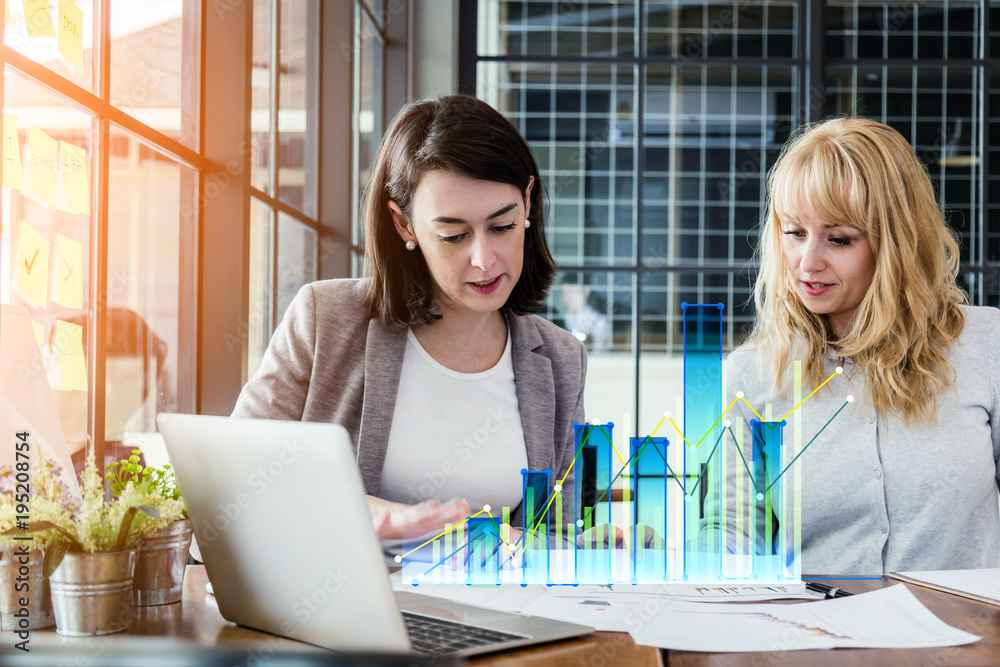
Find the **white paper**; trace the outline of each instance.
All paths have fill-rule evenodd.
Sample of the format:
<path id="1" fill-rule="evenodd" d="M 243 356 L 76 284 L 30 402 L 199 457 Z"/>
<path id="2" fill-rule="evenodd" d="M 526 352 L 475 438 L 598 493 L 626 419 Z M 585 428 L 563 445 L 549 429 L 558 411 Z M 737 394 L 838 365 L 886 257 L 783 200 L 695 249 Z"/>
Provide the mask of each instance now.
<path id="1" fill-rule="evenodd" d="M 523 608 L 524 613 L 551 619 L 593 627 L 596 631 L 619 632 L 626 632 L 627 628 L 619 613 L 609 601 L 597 599 L 579 598 L 561 598 L 548 594 L 552 591 L 545 591 L 544 595 L 540 596 L 530 604 Z"/>
<path id="2" fill-rule="evenodd" d="M 843 598 L 793 605 L 731 604 L 707 605 L 662 599 L 648 599 L 641 603 L 616 601 L 611 604 L 621 615 L 633 639 L 639 644 L 682 650 L 719 652 L 774 651 L 845 647 L 910 648 L 959 645 L 974 642 L 981 638 L 945 624 L 920 603 L 902 584 L 883 589 Z"/>
<path id="3" fill-rule="evenodd" d="M 1000 568 L 992 568 L 990 569 L 928 571 L 900 572 L 899 574 L 934 585 L 967 593 L 994 600 L 1000 601 Z"/>
<path id="4" fill-rule="evenodd" d="M 596 586 L 568 586 L 552 587 L 550 591 L 555 597 L 630 601 L 636 596 L 647 598 L 657 598 L 668 597 L 673 600 L 695 602 L 754 602 L 784 599 L 818 600 L 823 597 L 806 590 L 804 582 L 790 582 L 785 584 L 761 585 L 754 586 L 748 585 L 696 585 L 681 583 L 643 584 L 619 584 Z"/>

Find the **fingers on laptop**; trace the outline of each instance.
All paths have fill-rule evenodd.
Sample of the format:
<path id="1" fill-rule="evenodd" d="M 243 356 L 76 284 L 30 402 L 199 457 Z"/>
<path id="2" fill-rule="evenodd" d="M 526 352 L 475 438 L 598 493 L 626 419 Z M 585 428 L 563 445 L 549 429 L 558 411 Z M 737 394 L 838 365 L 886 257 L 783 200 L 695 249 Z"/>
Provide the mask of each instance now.
<path id="1" fill-rule="evenodd" d="M 578 547 L 589 548 L 615 546 L 622 546 L 624 538 L 624 534 L 622 530 L 611 524 L 599 524 L 583 532 L 578 534 L 576 539 Z"/>
<path id="2" fill-rule="evenodd" d="M 646 548 L 657 548 L 662 549 L 664 544 L 663 537 L 653 528 L 644 524 L 636 525 L 634 531 L 630 529 L 624 530 L 612 524 L 600 524 L 577 535 L 577 546 L 585 548 L 606 547 L 631 549 L 634 540 Z"/>
<path id="3" fill-rule="evenodd" d="M 433 531 L 443 528 L 446 524 L 455 524 L 466 518 L 469 513 L 468 504 L 463 499 L 454 499 L 442 504 L 439 499 L 432 499 L 413 506 L 376 499 L 369 504 L 372 508 L 372 519 L 377 535 L 384 539 L 414 539 Z"/>

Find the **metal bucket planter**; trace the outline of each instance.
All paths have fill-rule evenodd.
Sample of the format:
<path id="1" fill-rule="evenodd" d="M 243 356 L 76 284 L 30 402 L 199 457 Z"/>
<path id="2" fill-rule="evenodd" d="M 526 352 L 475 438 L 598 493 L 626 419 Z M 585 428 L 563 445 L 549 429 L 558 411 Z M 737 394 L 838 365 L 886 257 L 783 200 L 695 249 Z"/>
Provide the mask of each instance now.
<path id="1" fill-rule="evenodd" d="M 132 605 L 145 606 L 169 604 L 179 602 L 182 597 L 184 573 L 193 532 L 193 528 L 190 520 L 182 520 L 174 523 L 146 538 L 139 544 L 132 593 Z"/>
<path id="2" fill-rule="evenodd" d="M 124 631 L 127 627 L 132 614 L 130 601 L 136 556 L 135 549 L 90 554 L 86 553 L 68 553 L 49 579 L 52 601 L 58 634 L 69 636 L 95 636 Z"/>
<path id="3" fill-rule="evenodd" d="M 55 624 L 48 582 L 43 575 L 42 563 L 43 559 L 43 551 L 36 549 L 22 555 L 17 550 L 5 549 L 0 552 L 0 630 L 6 631 L 10 630 L 18 631 L 39 629 L 49 627 Z M 22 608 L 21 603 L 23 598 L 28 604 Z"/>

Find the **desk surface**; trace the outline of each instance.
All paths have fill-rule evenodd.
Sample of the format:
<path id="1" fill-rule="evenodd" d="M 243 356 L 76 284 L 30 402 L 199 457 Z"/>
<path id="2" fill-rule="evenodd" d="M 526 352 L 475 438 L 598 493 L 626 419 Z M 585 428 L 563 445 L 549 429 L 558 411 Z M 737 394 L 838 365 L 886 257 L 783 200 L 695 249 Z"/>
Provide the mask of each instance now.
<path id="1" fill-rule="evenodd" d="M 469 664 L 507 666 L 519 665 L 578 666 L 632 665 L 643 667 L 668 664 L 685 666 L 774 665 L 942 665 L 994 665 L 1000 654 L 1000 608 L 915 586 L 908 586 L 918 599 L 946 623 L 983 637 L 979 642 L 964 646 L 913 650 L 859 649 L 814 650 L 759 654 L 698 653 L 660 650 L 636 645 L 626 633 L 596 633 L 577 639 L 471 659 Z M 184 600 L 179 604 L 134 609 L 135 617 L 126 632 L 101 638 L 124 644 L 137 637 L 157 637 L 170 642 L 180 641 L 188 645 L 239 647 L 247 652 L 248 658 L 268 650 L 319 650 L 311 646 L 231 624 L 222 618 L 214 601 L 205 591 L 207 577 L 203 566 L 189 566 L 185 577 Z M 84 658 L 96 645 L 92 638 L 59 638 L 52 629 L 32 631 L 33 645 L 55 643 L 68 650 L 77 643 Z M 872 590 L 897 583 L 891 580 L 878 580 L 827 582 L 855 592 Z"/>

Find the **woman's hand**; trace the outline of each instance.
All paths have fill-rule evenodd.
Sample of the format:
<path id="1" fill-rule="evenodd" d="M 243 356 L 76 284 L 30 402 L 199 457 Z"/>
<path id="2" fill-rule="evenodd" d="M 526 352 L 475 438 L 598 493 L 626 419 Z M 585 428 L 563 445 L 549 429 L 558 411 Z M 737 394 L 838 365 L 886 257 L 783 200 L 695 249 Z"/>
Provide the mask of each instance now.
<path id="1" fill-rule="evenodd" d="M 445 524 L 455 524 L 467 518 L 471 514 L 467 502 L 463 499 L 453 499 L 443 504 L 437 498 L 412 506 L 389 501 L 369 495 L 366 497 L 374 528 L 379 538 L 383 539 L 400 540 L 417 538 L 435 530 L 443 529 Z"/>
<path id="2" fill-rule="evenodd" d="M 632 550 L 633 530 L 629 528 L 623 530 L 612 524 L 601 524 L 577 535 L 576 542 L 579 547 L 600 548 L 624 548 L 628 550 Z M 663 538 L 650 526 L 643 524 L 638 524 L 635 529 L 635 538 L 637 542 L 646 548 L 662 549 L 664 545 Z"/>

